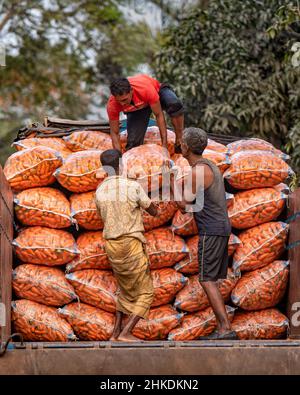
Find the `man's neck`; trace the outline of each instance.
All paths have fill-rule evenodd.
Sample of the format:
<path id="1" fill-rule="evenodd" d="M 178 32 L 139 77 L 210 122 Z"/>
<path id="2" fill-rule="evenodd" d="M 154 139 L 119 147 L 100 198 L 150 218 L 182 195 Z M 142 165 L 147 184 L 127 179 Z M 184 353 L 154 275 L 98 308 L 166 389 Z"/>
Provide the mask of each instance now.
<path id="1" fill-rule="evenodd" d="M 108 176 L 111 177 L 116 176 L 120 176 L 121 174 L 120 170 L 118 170 L 113 173 L 112 174 L 108 173 Z"/>
<path id="2" fill-rule="evenodd" d="M 195 165 L 202 157 L 202 155 L 198 155 L 191 153 L 190 153 L 186 159 L 188 160 L 190 166 L 195 166 Z"/>

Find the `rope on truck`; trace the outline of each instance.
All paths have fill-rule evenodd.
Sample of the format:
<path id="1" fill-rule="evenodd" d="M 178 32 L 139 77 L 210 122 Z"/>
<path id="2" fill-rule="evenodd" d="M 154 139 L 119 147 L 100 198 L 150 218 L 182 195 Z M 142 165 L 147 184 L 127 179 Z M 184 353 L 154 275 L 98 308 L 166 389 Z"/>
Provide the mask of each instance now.
<path id="1" fill-rule="evenodd" d="M 21 346 L 24 346 L 24 342 L 22 334 L 18 333 L 13 333 L 15 334 L 10 335 L 6 342 L 0 344 L 0 357 L 4 356 L 7 350 L 9 343 L 14 339 L 12 338 L 18 337 L 20 340 Z"/>

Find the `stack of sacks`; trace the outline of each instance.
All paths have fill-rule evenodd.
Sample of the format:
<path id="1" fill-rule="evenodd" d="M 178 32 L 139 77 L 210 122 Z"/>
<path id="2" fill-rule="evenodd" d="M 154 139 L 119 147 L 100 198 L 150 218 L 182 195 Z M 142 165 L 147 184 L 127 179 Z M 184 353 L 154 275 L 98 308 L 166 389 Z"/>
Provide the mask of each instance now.
<path id="1" fill-rule="evenodd" d="M 233 290 L 231 297 L 232 301 L 239 309 L 233 321 L 233 328 L 237 333 L 240 339 L 273 339 L 283 337 L 286 333 L 288 325 L 288 320 L 276 307 L 283 297 L 287 287 L 289 271 L 289 262 L 282 259 L 288 234 L 288 224 L 277 220 L 285 206 L 288 195 L 288 187 L 283 183 L 293 172 L 285 161 L 288 157 L 269 143 L 258 139 L 251 139 L 234 142 L 228 145 L 229 152 L 232 163 L 229 169 L 224 173 L 224 177 L 232 187 L 238 189 L 233 202 L 229 209 L 229 215 L 232 226 L 236 231 L 241 242 L 233 256 L 233 271 L 243 274 Z"/>
<path id="2" fill-rule="evenodd" d="M 15 216 L 23 227 L 14 242 L 18 264 L 13 273 L 13 287 L 16 299 L 12 304 L 13 310 L 12 318 L 15 330 L 23 334 L 26 341 L 109 340 L 113 330 L 116 299 L 119 291 L 104 247 L 103 222 L 96 208 L 94 197 L 95 191 L 106 175 L 101 168 L 100 153 L 112 147 L 110 137 L 102 132 L 82 131 L 63 138 L 29 138 L 14 144 L 19 151 L 8 159 L 4 171 L 15 193 Z M 216 328 L 216 321 L 206 296 L 198 280 L 197 246 L 199 238 L 192 214 L 182 215 L 173 201 L 159 201 L 158 216 L 152 217 L 144 211 L 143 216 L 154 287 L 154 298 L 148 320 L 140 320 L 133 333 L 142 340 L 191 340 L 210 333 Z M 282 319 L 280 336 L 285 333 L 287 320 L 274 307 L 282 296 L 286 285 L 287 270 L 285 262 L 277 261 L 282 252 L 287 230 L 286 225 L 274 221 L 284 207 L 283 193 L 286 187 L 281 185 L 267 187 L 268 197 L 260 206 L 255 200 L 255 215 L 240 208 L 242 196 L 227 194 L 228 209 L 234 230 L 229 242 L 229 253 L 233 258 L 233 268 L 229 270 L 227 279 L 219 282 L 219 288 L 226 302 L 232 301 L 242 309 L 233 320 L 233 325 L 241 327 L 238 331 L 241 338 L 252 338 L 255 327 L 263 328 L 258 337 L 279 337 L 279 330 L 273 328 L 271 322 Z M 146 134 L 146 144 L 132 149 L 123 155 L 125 174 L 138 180 L 149 193 L 161 188 L 162 168 L 168 155 L 158 144 L 158 128 L 149 128 Z M 204 156 L 215 162 L 225 174 L 236 168 L 233 150 L 211 140 Z M 254 242 L 255 235 L 237 236 L 237 231 L 252 226 L 266 226 L 262 231 L 253 231 L 265 248 L 267 244 L 262 237 L 271 238 L 270 250 L 256 250 L 248 260 L 249 251 L 244 251 L 247 238 Z M 266 274 L 258 272 L 269 269 L 270 285 L 263 283 L 256 299 L 248 296 L 246 291 L 249 287 L 244 281 L 257 285 Z M 169 155 L 186 165 L 184 158 L 174 155 L 175 136 L 169 139 Z M 258 199 L 266 194 L 258 189 L 245 200 Z M 244 272 L 255 268 L 256 277 L 248 280 Z M 235 308 L 228 304 L 227 309 L 232 320 Z M 259 296 L 268 293 L 262 304 Z M 245 323 L 249 323 L 250 327 L 245 329 Z M 261 313 L 253 310 L 264 309 Z"/>
<path id="3" fill-rule="evenodd" d="M 286 333 L 289 321 L 276 307 L 283 297 L 288 283 L 288 262 L 280 259 L 283 253 L 288 231 L 288 224 L 276 220 L 283 211 L 288 194 L 288 187 L 283 183 L 293 172 L 285 162 L 288 157 L 265 141 L 257 139 L 248 139 L 229 144 L 223 152 L 218 146 L 218 152 L 229 158 L 230 166 L 224 170 L 224 162 L 215 160 L 216 156 L 208 157 L 206 148 L 203 156 L 213 161 L 223 173 L 225 178 L 237 192 L 233 195 L 227 193 L 228 210 L 233 230 L 229 243 L 229 256 L 232 256 L 232 267 L 229 271 L 227 280 L 219 281 L 219 287 L 225 302 L 231 302 L 237 310 L 232 325 L 240 339 L 273 339 L 283 337 Z M 195 222 L 192 214 L 177 212 L 173 219 L 172 228 L 175 233 L 182 236 L 191 236 L 187 241 L 191 257 L 176 264 L 175 269 L 189 276 L 188 284 L 177 294 L 174 307 L 188 313 L 183 319 L 179 327 L 171 331 L 168 338 L 172 340 L 191 340 L 210 333 L 215 329 L 215 318 L 210 309 L 206 295 L 198 280 L 198 263 L 197 250 L 199 239 Z M 180 169 L 179 178 L 186 174 L 189 168 L 187 161 L 180 155 L 174 155 L 173 160 Z M 205 332 L 202 322 L 204 316 L 206 321 Z"/>

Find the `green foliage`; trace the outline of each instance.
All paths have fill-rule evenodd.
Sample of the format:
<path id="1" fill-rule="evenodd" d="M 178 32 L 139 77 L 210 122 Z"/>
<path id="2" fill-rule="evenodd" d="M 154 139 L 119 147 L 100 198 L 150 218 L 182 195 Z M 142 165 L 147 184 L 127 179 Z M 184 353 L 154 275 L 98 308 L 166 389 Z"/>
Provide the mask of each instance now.
<path id="1" fill-rule="evenodd" d="M 15 46 L 7 45 L 7 66 L 0 69 L 0 94 L 5 100 L 7 110 L 19 106 L 36 117 L 46 110 L 59 116 L 78 118 L 85 115 L 88 109 L 86 94 L 93 92 L 100 83 L 106 83 L 112 74 L 126 74 L 132 72 L 139 63 L 148 62 L 153 52 L 153 38 L 145 23 L 129 23 L 118 8 L 127 1 L 106 0 L 101 2 L 94 0 L 54 0 L 49 2 L 26 0 L 6 0 L 0 12 L 0 29 L 11 42 L 16 42 Z"/>
<path id="2" fill-rule="evenodd" d="M 263 0 L 259 1 L 245 0 L 210 0 L 205 8 L 195 7 L 183 18 L 179 24 L 168 29 L 162 39 L 162 48 L 156 58 L 156 69 L 161 80 L 170 82 L 185 101 L 187 125 L 196 125 L 214 133 L 225 133 L 244 136 L 259 136 L 268 140 L 277 146 L 282 146 L 292 139 L 288 132 L 300 122 L 298 111 L 300 96 L 300 70 L 287 61 L 286 55 L 290 38 L 286 36 L 267 33 L 267 29 L 277 22 L 276 12 L 283 2 L 279 0 Z"/>
<path id="3" fill-rule="evenodd" d="M 129 22 L 121 11 L 120 6 L 126 5 L 129 0 L 53 0 L 49 1 L 23 0 L 0 0 L 0 39 L 7 47 L 6 67 L 0 67 L 0 129 L 8 128 L 4 138 L 1 134 L 0 147 L 0 155 L 6 156 L 7 141 L 12 141 L 14 136 L 15 120 L 18 118 L 20 125 L 27 120 L 40 121 L 46 114 L 75 119 L 84 118 L 89 114 L 89 106 L 96 97 L 98 107 L 101 96 L 99 86 L 108 83 L 111 78 L 121 75 L 130 75 L 140 63 L 147 63 L 151 61 L 155 49 L 154 38 L 145 22 Z"/>

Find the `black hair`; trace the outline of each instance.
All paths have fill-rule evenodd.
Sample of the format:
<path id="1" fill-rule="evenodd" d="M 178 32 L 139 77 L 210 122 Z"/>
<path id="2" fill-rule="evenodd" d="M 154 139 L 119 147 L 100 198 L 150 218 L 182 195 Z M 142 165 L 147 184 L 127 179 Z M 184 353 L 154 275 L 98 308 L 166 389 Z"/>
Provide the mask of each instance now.
<path id="1" fill-rule="evenodd" d="M 199 128 L 191 127 L 190 128 L 186 128 L 183 132 L 183 142 L 187 145 L 191 152 L 197 155 L 202 155 L 203 152 L 207 146 L 208 142 L 208 140 L 207 133 L 203 130 Z"/>
<path id="2" fill-rule="evenodd" d="M 100 156 L 100 159 L 103 169 L 110 175 L 117 172 L 119 170 L 120 162 L 120 161 L 122 157 L 122 153 L 118 150 L 114 149 L 110 149 L 102 152 Z"/>
<path id="3" fill-rule="evenodd" d="M 111 93 L 113 96 L 122 95 L 130 92 L 131 88 L 131 86 L 128 79 L 126 78 L 118 78 L 114 80 L 113 80 L 111 84 L 110 85 L 110 89 Z"/>

